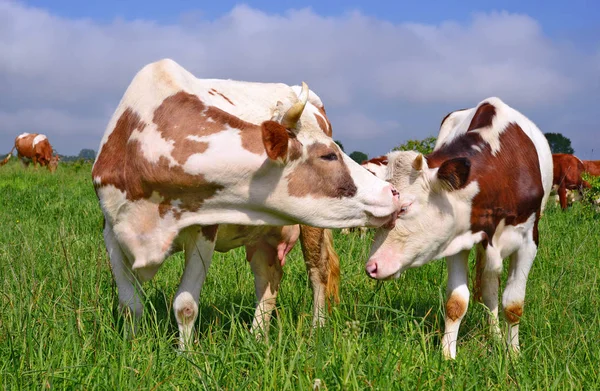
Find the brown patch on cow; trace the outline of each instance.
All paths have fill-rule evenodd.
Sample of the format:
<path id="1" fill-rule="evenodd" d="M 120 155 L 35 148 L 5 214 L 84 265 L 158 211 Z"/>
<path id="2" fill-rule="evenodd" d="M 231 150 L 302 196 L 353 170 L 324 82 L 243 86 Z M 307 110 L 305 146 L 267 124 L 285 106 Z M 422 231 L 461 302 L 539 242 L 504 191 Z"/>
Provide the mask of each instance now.
<path id="1" fill-rule="evenodd" d="M 260 137 L 258 127 L 242 120 L 213 106 L 207 106 L 195 95 L 180 91 L 164 100 L 160 106 L 154 111 L 153 120 L 164 139 L 174 142 L 172 156 L 179 164 L 184 164 L 192 154 L 204 152 L 208 147 L 208 143 L 191 140 L 189 136 L 202 137 L 209 136 L 227 129 L 227 127 L 239 129 L 242 140 L 242 146 L 254 153 L 259 154 L 263 152 L 263 148 L 257 148 L 256 143 L 248 142 L 248 137 L 253 138 Z"/>
<path id="2" fill-rule="evenodd" d="M 288 130 L 284 126 L 277 122 L 273 121 L 264 121 L 261 125 L 262 136 L 263 144 L 269 158 L 273 160 L 281 159 L 287 156 L 289 140 Z"/>
<path id="3" fill-rule="evenodd" d="M 235 106 L 235 104 L 226 96 L 220 92 L 213 88 L 209 91 L 209 93 L 213 92 L 213 96 L 215 92 L 217 94 L 220 96 L 224 99 L 230 104 Z"/>
<path id="4" fill-rule="evenodd" d="M 519 322 L 523 314 L 523 306 L 522 302 L 517 304 L 512 304 L 504 308 L 504 313 L 507 320 L 510 324 L 514 324 Z"/>
<path id="5" fill-rule="evenodd" d="M 307 147 L 307 159 L 296 167 L 294 171 L 287 175 L 289 194 L 295 197 L 304 197 L 309 195 L 317 198 L 326 197 L 333 198 L 352 197 L 356 194 L 357 189 L 348 169 L 343 160 L 338 148 L 321 143 L 315 143 Z M 334 153 L 337 155 L 337 160 L 330 161 L 324 160 L 320 157 Z"/>
<path id="6" fill-rule="evenodd" d="M 213 92 L 211 91 L 210 91 L 208 93 L 213 96 L 217 95 Z"/>
<path id="7" fill-rule="evenodd" d="M 458 320 L 458 319 L 463 317 L 466 312 L 467 306 L 467 302 L 462 298 L 457 295 L 453 294 L 449 298 L 446 303 L 446 317 L 454 321 Z"/>
<path id="8" fill-rule="evenodd" d="M 544 192 L 542 183 L 537 151 L 532 141 L 516 123 L 510 123 L 499 135 L 500 151 L 493 155 L 489 144 L 482 139 L 478 132 L 467 132 L 426 157 L 430 168 L 440 167 L 446 160 L 459 157 L 468 158 L 471 163 L 469 178 L 465 186 L 474 181 L 478 183 L 480 191 L 473 199 L 471 214 L 471 232 L 484 231 L 488 238 L 492 238 L 499 223 L 504 219 L 506 225 L 516 225 L 524 222 L 536 213 L 536 226 Z M 472 148 L 473 144 L 486 146 L 480 151 Z"/>
<path id="9" fill-rule="evenodd" d="M 585 163 L 573 155 L 569 154 L 552 154 L 553 164 L 553 185 L 557 185 L 560 204 L 563 210 L 568 207 L 567 196 L 567 190 L 576 190 L 580 191 L 584 188 L 589 188 L 590 184 L 582 179 L 582 174 L 586 169 Z"/>
<path id="10" fill-rule="evenodd" d="M 202 226 L 201 230 L 202 234 L 208 241 L 213 242 L 214 242 L 216 235 L 217 235 L 218 225 L 212 225 L 208 226 Z"/>
<path id="11" fill-rule="evenodd" d="M 108 184 L 114 185 L 117 189 L 127 192 L 126 183 L 126 173 L 128 165 L 126 152 L 128 148 L 127 143 L 131 135 L 134 130 L 142 131 L 147 125 L 143 122 L 138 114 L 134 112 L 131 108 L 127 108 L 121 115 L 117 121 L 116 125 L 103 146 L 93 168 L 92 174 L 93 178 L 100 177 L 103 185 Z"/>
<path id="12" fill-rule="evenodd" d="M 360 164 L 364 165 L 369 163 L 374 164 L 379 166 L 383 165 L 387 166 L 388 164 L 388 159 L 387 155 L 384 155 L 382 156 L 377 157 L 367 160 L 364 161 Z"/>
<path id="13" fill-rule="evenodd" d="M 147 161 L 144 157 L 139 141 L 130 139 L 131 133 L 135 130 L 143 132 L 147 125 L 141 120 L 139 115 L 129 108 L 124 111 L 103 147 L 93 168 L 92 177 L 101 177 L 101 184 L 96 186 L 112 185 L 124 192 L 129 200 L 149 199 L 153 192 L 157 192 L 162 198 L 158 206 L 161 218 L 171 210 L 178 219 L 183 211 L 197 211 L 204 201 L 224 187 L 218 184 L 207 182 L 202 175 L 191 175 L 185 172 L 182 167 L 177 165 L 171 166 L 169 160 L 163 156 L 154 164 Z M 158 118 L 158 122 L 166 126 L 166 134 L 170 135 L 174 125 L 168 121 Z M 171 203 L 178 199 L 180 203 L 177 207 Z M 186 142 L 178 139 L 182 145 Z"/>
<path id="14" fill-rule="evenodd" d="M 494 106 L 486 102 L 479 106 L 466 132 L 477 129 L 488 127 L 492 125 L 492 122 L 496 112 L 496 110 Z"/>
<path id="15" fill-rule="evenodd" d="M 316 113 L 315 116 L 319 125 L 322 130 L 328 137 L 332 137 L 332 127 L 330 121 L 329 121 L 325 111 L 324 107 L 317 107 L 318 110 L 322 117 L 321 119 Z"/>

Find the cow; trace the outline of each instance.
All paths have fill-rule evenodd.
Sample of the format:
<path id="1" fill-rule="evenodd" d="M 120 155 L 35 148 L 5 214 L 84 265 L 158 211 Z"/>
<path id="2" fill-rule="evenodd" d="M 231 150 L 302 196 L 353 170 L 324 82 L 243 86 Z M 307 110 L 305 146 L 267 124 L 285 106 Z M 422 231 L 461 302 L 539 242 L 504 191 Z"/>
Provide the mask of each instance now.
<path id="1" fill-rule="evenodd" d="M 481 102 L 474 108 L 460 111 L 450 129 L 442 136 L 433 152 L 425 156 L 414 151 L 392 152 L 388 154 L 388 166 L 386 177 L 400 192 L 401 212 L 392 230 L 383 227 L 377 230 L 365 269 L 369 277 L 382 280 L 398 278 L 405 269 L 421 266 L 435 259 L 446 257 L 448 272 L 447 296 L 445 310 L 445 333 L 442 339 L 442 351 L 446 358 L 456 358 L 456 342 L 460 324 L 467 310 L 470 296 L 467 277 L 469 252 L 475 245 L 480 259 L 479 283 L 482 299 L 491 312 L 490 323 L 494 332 L 499 334 L 498 317 L 498 291 L 503 259 L 510 256 L 509 273 L 502 299 L 503 310 L 509 325 L 507 340 L 512 351 L 519 352 L 518 326 L 523 310 L 527 277 L 538 248 L 538 223 L 547 202 L 552 185 L 552 155 L 545 137 L 532 121 L 497 98 L 491 97 Z"/>
<path id="2" fill-rule="evenodd" d="M 259 226 L 286 226 L 300 223 L 316 227 L 331 228 L 365 225 L 377 227 L 393 222 L 398 209 L 398 193 L 392 185 L 371 175 L 341 151 L 331 138 L 331 126 L 320 98 L 304 84 L 292 87 L 281 83 L 255 83 L 229 80 L 199 79 L 171 59 L 165 59 L 146 65 L 135 75 L 107 126 L 92 171 L 93 182 L 105 220 L 104 237 L 119 295 L 120 307 L 138 320 L 142 314 L 141 283 L 153 278 L 168 255 L 182 248 L 185 254 L 184 272 L 174 299 L 173 310 L 178 325 L 180 347 L 189 342 L 197 316 L 199 295 L 218 240 L 218 232 L 223 225 Z M 271 269 L 261 268 L 258 273 L 271 273 Z"/>
<path id="3" fill-rule="evenodd" d="M 552 154 L 553 166 L 553 186 L 556 187 L 559 198 L 560 206 L 564 210 L 568 207 L 567 190 L 576 190 L 581 193 L 583 188 L 590 188 L 591 186 L 588 182 L 582 179 L 582 174 L 585 170 L 583 162 L 575 156 L 570 154 Z"/>
<path id="4" fill-rule="evenodd" d="M 600 160 L 594 160 L 596 161 L 590 160 L 583 160 L 584 170 L 584 171 L 593 176 L 600 176 Z"/>
<path id="5" fill-rule="evenodd" d="M 5 165 L 12 156 L 14 150 L 17 150 L 18 159 L 25 165 L 28 165 L 30 161 L 32 161 L 35 169 L 38 163 L 42 166 L 46 166 L 50 172 L 54 172 L 58 165 L 60 159 L 58 155 L 53 155 L 53 150 L 46 136 L 42 134 L 37 134 L 23 133 L 16 137 L 13 148 L 2 162 L 0 162 L 0 166 Z"/>

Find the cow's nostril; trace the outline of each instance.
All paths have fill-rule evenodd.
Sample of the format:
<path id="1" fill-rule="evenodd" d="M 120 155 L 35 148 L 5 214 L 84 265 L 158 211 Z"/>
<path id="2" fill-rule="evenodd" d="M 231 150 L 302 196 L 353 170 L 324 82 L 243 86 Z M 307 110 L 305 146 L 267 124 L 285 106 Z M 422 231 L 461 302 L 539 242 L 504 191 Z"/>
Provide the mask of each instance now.
<path id="1" fill-rule="evenodd" d="M 398 196 L 399 194 L 399 193 L 396 189 L 392 188 L 392 195 L 394 196 Z"/>
<path id="2" fill-rule="evenodd" d="M 377 265 L 374 261 L 373 263 L 367 264 L 366 267 L 366 272 L 370 277 L 374 277 L 376 275 L 377 271 Z"/>

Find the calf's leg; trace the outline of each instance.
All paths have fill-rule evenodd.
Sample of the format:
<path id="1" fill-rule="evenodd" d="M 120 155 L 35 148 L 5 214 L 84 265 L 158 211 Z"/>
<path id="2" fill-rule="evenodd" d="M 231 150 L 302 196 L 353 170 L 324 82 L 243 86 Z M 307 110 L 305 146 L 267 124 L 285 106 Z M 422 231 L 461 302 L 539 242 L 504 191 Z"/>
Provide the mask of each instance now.
<path id="1" fill-rule="evenodd" d="M 507 342 L 513 351 L 518 352 L 520 348 L 518 335 L 519 329 L 519 322 L 523 312 L 525 294 L 528 275 L 537 252 L 537 246 L 533 239 L 530 237 L 523 246 L 511 255 L 507 283 L 503 295 L 502 301 L 504 313 L 508 323 Z"/>
<path id="2" fill-rule="evenodd" d="M 468 275 L 468 259 L 469 251 L 463 251 L 455 255 L 446 258 L 447 262 L 448 276 L 447 295 L 445 321 L 445 328 L 442 343 L 443 354 L 446 359 L 450 358 L 454 359 L 456 356 L 456 343 L 460 324 L 467 311 L 469 302 Z"/>
<path id="3" fill-rule="evenodd" d="M 246 246 L 246 251 L 255 280 L 255 291 L 257 299 L 257 304 L 251 330 L 251 332 L 260 335 L 266 336 L 270 323 L 271 315 L 276 305 L 276 300 L 281 279 L 283 273 L 280 261 L 277 256 L 277 248 L 269 244 L 265 241 L 261 241 L 255 246 Z"/>

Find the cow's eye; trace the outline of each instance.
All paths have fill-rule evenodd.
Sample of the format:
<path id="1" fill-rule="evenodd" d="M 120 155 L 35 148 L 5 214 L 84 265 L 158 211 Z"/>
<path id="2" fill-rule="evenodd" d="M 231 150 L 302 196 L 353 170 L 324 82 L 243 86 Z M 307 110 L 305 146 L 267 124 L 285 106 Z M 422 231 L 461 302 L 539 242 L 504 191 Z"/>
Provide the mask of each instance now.
<path id="1" fill-rule="evenodd" d="M 327 155 L 322 155 L 320 158 L 327 161 L 333 161 L 338 160 L 338 158 L 336 154 L 332 152 L 333 153 L 325 154 Z"/>

